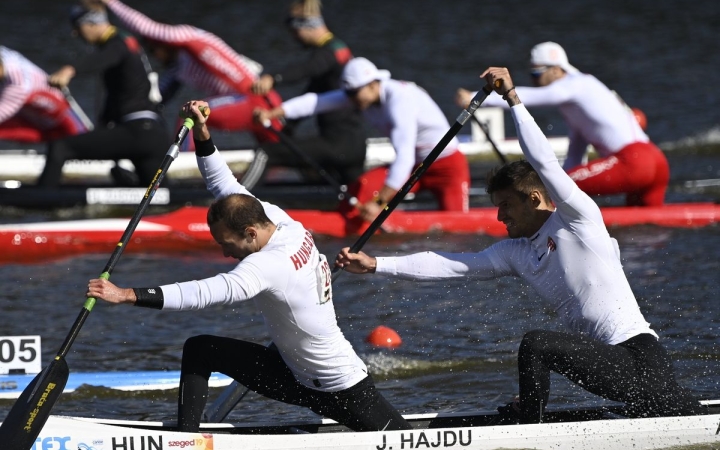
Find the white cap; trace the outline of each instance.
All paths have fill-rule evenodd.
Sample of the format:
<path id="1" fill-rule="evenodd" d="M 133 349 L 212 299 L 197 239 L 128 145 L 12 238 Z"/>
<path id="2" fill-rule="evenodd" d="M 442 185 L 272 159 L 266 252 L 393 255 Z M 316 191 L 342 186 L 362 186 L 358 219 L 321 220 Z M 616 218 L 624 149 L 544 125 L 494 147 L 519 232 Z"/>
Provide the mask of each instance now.
<path id="1" fill-rule="evenodd" d="M 569 63 L 565 50 L 558 44 L 553 42 L 545 42 L 536 45 L 532 48 L 531 53 L 530 64 L 539 66 L 543 65 L 550 66 L 558 66 L 563 69 L 566 73 L 577 73 L 580 71 Z"/>
<path id="2" fill-rule="evenodd" d="M 378 70 L 376 66 L 366 58 L 360 57 L 354 57 L 345 66 L 341 78 L 342 89 L 348 90 L 357 89 L 368 84 L 373 81 L 378 80 L 385 80 L 390 78 L 390 72 L 386 70 Z"/>

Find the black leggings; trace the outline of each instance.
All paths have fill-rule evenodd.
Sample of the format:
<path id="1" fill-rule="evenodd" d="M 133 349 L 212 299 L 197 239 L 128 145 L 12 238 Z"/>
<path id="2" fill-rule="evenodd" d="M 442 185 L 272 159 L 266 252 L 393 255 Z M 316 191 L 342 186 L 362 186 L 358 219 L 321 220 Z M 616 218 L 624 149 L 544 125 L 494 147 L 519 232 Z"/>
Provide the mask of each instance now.
<path id="1" fill-rule="evenodd" d="M 63 165 L 67 160 L 74 159 L 108 160 L 129 159 L 134 165 L 142 187 L 149 185 L 158 169 L 168 149 L 170 142 L 164 123 L 160 121 L 149 119 L 139 119 L 117 124 L 111 128 L 99 128 L 84 134 L 72 136 L 51 142 L 48 148 L 45 166 L 37 184 L 46 187 L 54 187 L 60 184 Z"/>
<path id="2" fill-rule="evenodd" d="M 357 132 L 348 134 L 339 139 L 330 139 L 319 136 L 300 139 L 295 140 L 296 146 L 301 150 L 312 160 L 318 164 L 342 184 L 349 184 L 355 181 L 364 171 L 366 152 L 365 134 Z M 307 169 L 311 167 L 300 157 L 283 143 L 266 143 L 261 146 L 268 156 L 267 166 L 286 166 Z"/>
<path id="3" fill-rule="evenodd" d="M 256 393 L 272 399 L 309 408 L 315 413 L 331 418 L 355 431 L 399 430 L 412 428 L 396 409 L 392 407 L 376 389 L 370 375 L 352 387 L 341 391 L 333 392 L 324 392 L 306 387 L 297 381 L 275 348 L 219 336 L 201 335 L 187 339 L 183 351 L 178 408 L 178 426 L 181 431 L 196 432 L 207 401 L 208 391 L 208 378 L 212 372 L 219 372 L 229 376 Z"/>
<path id="4" fill-rule="evenodd" d="M 555 371 L 592 393 L 611 400 L 627 403 L 631 414 L 642 417 L 674 416 L 698 414 L 701 410 L 700 404 L 692 395 L 677 384 L 674 377 L 672 363 L 665 349 L 660 345 L 655 337 L 649 334 L 640 334 L 618 345 L 610 345 L 578 335 L 541 330 L 534 330 L 525 335 L 520 345 L 518 360 L 519 372 L 521 419 L 524 423 L 539 423 L 548 400 L 550 388 L 550 372 Z"/>

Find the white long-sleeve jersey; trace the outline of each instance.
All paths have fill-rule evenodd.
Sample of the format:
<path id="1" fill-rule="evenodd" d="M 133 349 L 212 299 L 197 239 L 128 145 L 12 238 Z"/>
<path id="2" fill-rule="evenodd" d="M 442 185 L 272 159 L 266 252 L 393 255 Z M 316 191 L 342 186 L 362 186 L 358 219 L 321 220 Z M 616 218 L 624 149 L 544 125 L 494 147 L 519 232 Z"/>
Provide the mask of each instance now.
<path id="1" fill-rule="evenodd" d="M 559 316 L 570 330 L 585 334 L 602 342 L 615 345 L 641 333 L 649 333 L 657 336 L 644 319 L 622 268 L 617 241 L 609 236 L 598 207 L 592 199 L 582 192 L 562 169 L 547 140 L 523 104 L 511 108 L 523 152 L 540 176 L 557 208 L 533 237 L 501 241 L 478 253 L 423 253 L 401 257 L 377 257 L 377 273 L 392 274 L 420 280 L 466 277 L 484 280 L 505 276 L 517 276 L 529 283 L 543 299 L 553 305 Z"/>
<path id="2" fill-rule="evenodd" d="M 447 132 L 450 127 L 447 120 L 437 104 L 432 99 L 425 90 L 410 82 L 388 79 L 380 82 L 380 104 L 372 106 L 363 111 L 364 118 L 383 135 L 389 137 L 396 152 L 396 157 L 390 168 L 384 184 L 398 191 L 410 176 L 415 165 L 423 161 Z M 341 109 L 354 108 L 354 104 L 342 90 L 334 90 L 322 94 L 308 93 L 283 102 L 282 108 L 287 119 L 295 119 Z M 451 155 L 458 149 L 459 142 L 454 137 L 439 156 L 438 160 Z"/>
<path id="3" fill-rule="evenodd" d="M 643 131 L 634 116 L 615 94 L 593 75 L 578 73 L 568 74 L 544 87 L 516 87 L 517 95 L 528 108 L 535 107 L 556 106 L 567 123 L 569 130 L 569 145 L 566 159 L 563 166 L 566 171 L 582 163 L 588 144 L 592 145 L 601 157 L 607 157 L 619 151 L 627 145 L 637 142 L 648 142 L 649 138 Z M 485 100 L 482 106 L 486 107 L 490 106 L 508 108 L 508 103 L 495 93 Z"/>
<path id="4" fill-rule="evenodd" d="M 263 316 L 269 335 L 298 381 L 309 388 L 325 391 L 337 391 L 352 387 L 367 376 L 367 368 L 344 336 L 337 323 L 332 298 L 331 274 L 327 262 L 317 249 L 310 233 L 298 222 L 291 219 L 281 208 L 266 202 L 261 202 L 267 215 L 278 226 L 269 241 L 261 250 L 246 257 L 232 271 L 204 279 L 162 286 L 164 301 L 163 310 L 185 310 L 200 309 L 216 304 L 229 304 L 252 299 Z M 198 157 L 198 164 L 209 189 L 217 199 L 235 193 L 252 195 L 245 187 L 239 184 L 217 151 L 208 157 Z"/>

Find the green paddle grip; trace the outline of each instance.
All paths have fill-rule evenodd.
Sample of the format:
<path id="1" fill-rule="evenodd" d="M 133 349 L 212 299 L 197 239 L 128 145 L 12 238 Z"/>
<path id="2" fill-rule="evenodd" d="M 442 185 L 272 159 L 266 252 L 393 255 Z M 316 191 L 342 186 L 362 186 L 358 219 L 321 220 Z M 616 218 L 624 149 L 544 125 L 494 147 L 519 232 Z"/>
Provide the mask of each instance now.
<path id="1" fill-rule="evenodd" d="M 84 304 L 84 308 L 89 311 L 91 311 L 96 303 L 96 299 L 93 297 L 88 297 L 85 302 Z M 99 278 L 107 280 L 110 278 L 110 273 L 106 272 L 103 272 L 99 277 Z M 191 123 L 192 125 L 192 120 L 189 119 Z"/>

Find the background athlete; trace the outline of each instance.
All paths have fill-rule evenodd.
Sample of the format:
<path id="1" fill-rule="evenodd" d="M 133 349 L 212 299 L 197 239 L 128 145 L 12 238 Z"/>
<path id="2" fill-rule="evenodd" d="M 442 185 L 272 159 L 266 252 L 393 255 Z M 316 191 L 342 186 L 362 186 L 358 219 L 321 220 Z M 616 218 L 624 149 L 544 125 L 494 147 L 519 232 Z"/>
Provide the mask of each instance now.
<path id="1" fill-rule="evenodd" d="M 570 142 L 563 167 L 582 190 L 590 195 L 626 194 L 626 204 L 632 206 L 658 206 L 664 204 L 664 196 L 669 180 L 669 166 L 666 158 L 660 149 L 649 140 L 632 112 L 616 95 L 594 76 L 582 73 L 570 64 L 563 48 L 554 42 L 544 42 L 531 49 L 530 74 L 536 87 L 517 87 L 517 92 L 527 107 L 546 106 L 557 106 L 568 126 Z M 508 107 L 500 96 L 492 95 L 481 106 Z M 582 163 L 590 143 L 600 156 L 588 163 Z M 457 99 L 460 104 L 466 104 L 472 97 L 472 92 L 462 89 L 458 91 Z"/>
<path id="2" fill-rule="evenodd" d="M 353 254 L 346 247 L 337 257 L 336 264 L 347 271 L 355 273 L 379 273 L 419 280 L 433 280 L 462 277 L 487 280 L 505 276 L 520 277 L 553 307 L 569 332 L 534 330 L 524 334 L 518 353 L 519 383 L 519 402 L 501 408 L 501 412 L 523 423 L 540 423 L 549 397 L 551 371 L 557 372 L 594 394 L 627 404 L 631 415 L 642 417 L 657 416 L 690 415 L 699 413 L 700 404 L 676 383 L 670 358 L 642 314 L 622 268 L 617 241 L 609 236 L 598 206 L 562 169 L 547 140 L 520 100 L 520 94 L 507 88 L 514 86 L 507 68 L 490 67 L 481 75 L 491 87 L 498 81 L 502 84 L 495 90 L 505 98 L 512 114 L 522 149 L 527 160 L 510 163 L 489 174 L 487 190 L 498 209 L 498 220 L 505 224 L 510 239 L 499 242 L 478 253 L 453 253 L 427 252 L 401 257 L 373 258 L 363 253 Z"/>
<path id="3" fill-rule="evenodd" d="M 319 0 L 298 0 L 291 4 L 286 24 L 293 36 L 304 48 L 308 54 L 308 58 L 286 66 L 280 70 L 262 74 L 252 86 L 253 92 L 263 95 L 268 94 L 273 87 L 304 81 L 308 82 L 304 92 L 321 93 L 341 88 L 340 80 L 344 66 L 353 57 L 350 48 L 328 29 L 321 14 L 321 5 Z M 316 121 L 318 136 L 296 139 L 296 145 L 342 184 L 350 184 L 364 171 L 366 152 L 366 134 L 362 117 L 359 111 L 352 109 L 316 114 Z M 266 166 L 306 166 L 305 162 L 283 144 L 263 145 L 268 157 Z M 289 121 L 283 131 L 289 134 L 293 129 L 296 121 Z"/>
<path id="4" fill-rule="evenodd" d="M 157 112 L 157 106 L 150 98 L 151 85 L 142 59 L 143 53 L 138 41 L 132 36 L 120 31 L 109 23 L 105 9 L 102 5 L 89 7 L 77 6 L 72 9 L 71 20 L 75 34 L 95 47 L 95 51 L 80 60 L 64 66 L 49 76 L 49 83 L 60 87 L 67 86 L 77 73 L 96 73 L 101 76 L 105 90 L 105 100 L 97 126 L 94 131 L 53 141 L 48 146 L 45 166 L 37 184 L 46 188 L 60 185 L 63 165 L 68 159 L 101 159 L 108 160 L 129 159 L 135 167 L 137 179 L 127 177 L 124 171 L 112 170 L 116 183 L 123 185 L 149 185 L 162 161 L 169 144 L 169 136 L 164 122 Z"/>
<path id="5" fill-rule="evenodd" d="M 90 131 L 76 111 L 73 110 L 61 91 L 48 84 L 48 74 L 19 53 L 4 46 L 0 46 L 0 140 L 9 140 L 21 142 L 42 142 L 83 133 Z"/>
<path id="6" fill-rule="evenodd" d="M 366 120 L 384 136 L 388 136 L 396 152 L 396 158 L 389 168 L 380 167 L 363 174 L 348 190 L 350 197 L 355 196 L 361 204 L 356 208 L 345 201 L 341 206 L 341 211 L 351 220 L 359 214 L 366 221 L 373 220 L 409 178 L 413 170 L 431 151 L 449 129 L 449 124 L 443 113 L 426 91 L 411 82 L 394 80 L 386 70 L 379 70 L 370 60 L 360 57 L 351 60 L 344 68 L 341 82 L 343 88 L 321 94 L 309 93 L 286 101 L 280 106 L 269 111 L 257 111 L 259 120 L 282 117 L 293 119 L 323 113 L 353 109 L 361 111 Z M 452 211 L 467 211 L 469 207 L 468 189 L 470 180 L 468 163 L 465 157 L 458 149 L 458 142 L 454 137 L 412 190 L 424 189 L 432 192 L 438 201 L 441 210 Z"/>
<path id="7" fill-rule="evenodd" d="M 252 111 L 257 108 L 266 108 L 279 104 L 281 100 L 278 94 L 272 90 L 263 95 L 253 94 L 250 88 L 263 68 L 260 64 L 238 53 L 217 36 L 209 32 L 190 25 L 173 25 L 157 22 L 118 0 L 101 0 L 125 27 L 142 38 L 154 57 L 163 63 L 165 70 L 160 77 L 160 92 L 164 102 L 168 102 L 183 85 L 189 85 L 209 97 L 208 101 L 212 110 L 214 129 L 251 132 L 258 142 L 277 142 L 276 136 L 261 125 L 252 121 Z M 273 125 L 280 128 L 277 122 Z"/>

